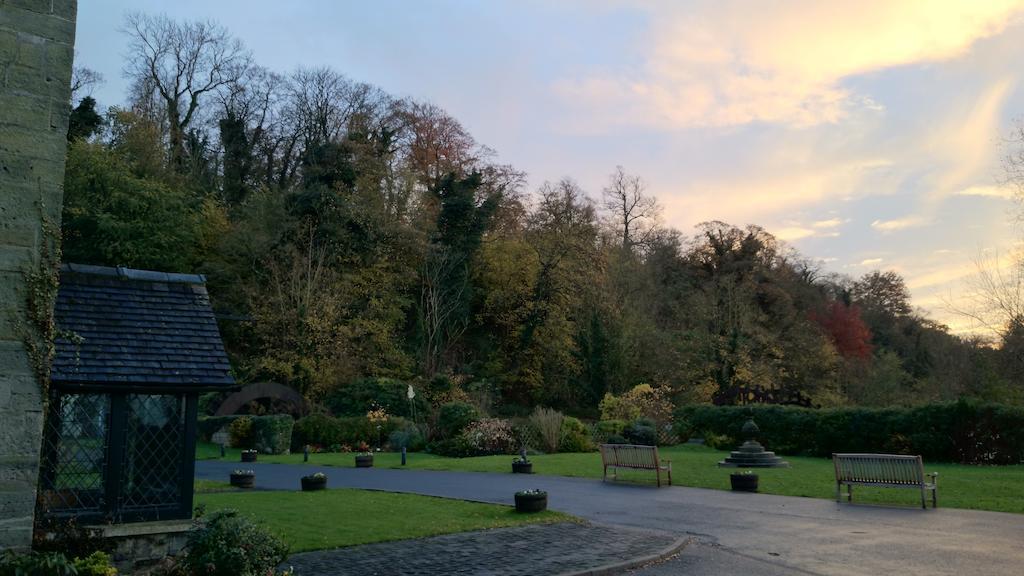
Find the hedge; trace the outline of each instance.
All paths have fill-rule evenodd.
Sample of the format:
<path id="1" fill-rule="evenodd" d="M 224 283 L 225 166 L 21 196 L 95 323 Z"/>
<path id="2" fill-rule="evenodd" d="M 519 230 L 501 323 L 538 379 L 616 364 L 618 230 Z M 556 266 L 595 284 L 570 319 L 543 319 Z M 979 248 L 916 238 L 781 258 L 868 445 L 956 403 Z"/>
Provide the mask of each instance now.
<path id="1" fill-rule="evenodd" d="M 249 418 L 252 423 L 251 433 L 252 441 L 252 446 L 235 446 L 241 448 L 254 448 L 262 453 L 277 454 L 287 453 L 292 443 L 292 432 L 294 422 L 291 416 L 285 415 L 252 416 L 240 415 L 230 415 L 228 416 L 200 417 L 197 422 L 197 431 L 199 440 L 209 442 L 214 434 L 221 429 L 227 427 L 236 420 L 243 417 Z"/>
<path id="2" fill-rule="evenodd" d="M 385 409 L 388 414 L 405 417 L 412 417 L 411 411 L 415 410 L 421 414 L 426 414 L 429 409 L 425 394 L 420 390 L 411 402 L 407 396 L 409 383 L 386 378 L 363 378 L 332 391 L 323 401 L 332 414 L 339 417 L 352 416 L 363 416 L 370 410 L 376 407 Z"/>
<path id="3" fill-rule="evenodd" d="M 732 445 L 740 443 L 740 428 L 749 417 L 753 417 L 761 431 L 759 439 L 768 449 L 785 454 L 827 457 L 838 452 L 892 453 L 919 454 L 926 460 L 978 464 L 1015 464 L 1024 462 L 1024 407 L 977 403 L 963 400 L 953 403 L 935 404 L 906 408 L 846 408 L 818 409 L 765 405 L 743 406 L 683 406 L 676 410 L 675 419 L 688 421 L 696 434 L 727 435 Z"/>
<path id="4" fill-rule="evenodd" d="M 266 454 L 281 454 L 288 453 L 291 445 L 294 421 L 290 415 L 270 415 L 253 417 L 252 432 L 254 447 L 258 452 Z"/>
<path id="5" fill-rule="evenodd" d="M 406 429 L 411 425 L 402 417 L 390 417 L 381 424 L 381 430 L 377 431 L 377 424 L 369 421 L 365 416 L 337 418 L 320 414 L 316 414 L 301 418 L 295 422 L 291 440 L 292 451 L 301 451 L 306 444 L 330 449 L 331 446 L 347 445 L 353 448 L 361 441 L 375 447 L 378 441 L 378 433 L 381 440 L 388 440 L 392 431 Z"/>

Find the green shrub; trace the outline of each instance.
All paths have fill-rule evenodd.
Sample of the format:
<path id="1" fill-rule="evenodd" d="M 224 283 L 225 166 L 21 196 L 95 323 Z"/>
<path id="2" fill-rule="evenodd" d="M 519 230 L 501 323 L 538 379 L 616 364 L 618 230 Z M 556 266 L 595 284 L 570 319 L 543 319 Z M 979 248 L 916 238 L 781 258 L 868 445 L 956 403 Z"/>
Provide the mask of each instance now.
<path id="1" fill-rule="evenodd" d="M 238 415 L 231 415 L 229 416 L 207 416 L 199 417 L 197 423 L 197 434 L 200 440 L 207 442 L 211 441 L 213 435 L 221 429 L 227 427 L 242 416 Z"/>
<path id="2" fill-rule="evenodd" d="M 305 445 L 322 446 L 340 445 L 340 426 L 337 419 L 323 414 L 314 414 L 298 419 L 294 424 L 292 434 L 292 444 L 291 448 L 293 452 L 301 452 Z"/>
<path id="3" fill-rule="evenodd" d="M 88 556 L 81 558 L 75 558 L 73 564 L 79 576 L 116 576 L 117 570 L 113 567 L 111 557 L 107 554 L 101 551 L 96 551 Z"/>
<path id="4" fill-rule="evenodd" d="M 594 450 L 594 445 L 589 435 L 587 427 L 577 418 L 565 416 L 562 422 L 560 439 L 558 448 L 559 452 L 588 452 Z"/>
<path id="5" fill-rule="evenodd" d="M 450 402 L 441 406 L 439 411 L 437 425 L 438 433 L 442 439 L 450 439 L 456 437 L 468 426 L 479 419 L 479 414 L 475 407 L 465 402 Z"/>
<path id="6" fill-rule="evenodd" d="M 847 408 L 813 409 L 785 406 L 745 406 L 741 407 L 685 406 L 675 411 L 676 420 L 684 419 L 690 422 L 693 429 L 704 431 L 706 444 L 710 435 L 724 435 L 730 438 L 729 446 L 737 443 L 741 426 L 751 415 L 761 430 L 759 441 L 778 453 L 827 457 L 836 452 L 902 452 L 921 455 L 925 460 L 981 464 L 1015 464 L 1024 462 L 1024 407 L 983 404 L 963 400 L 955 403 L 934 404 L 908 408 Z"/>
<path id="7" fill-rule="evenodd" d="M 690 422 L 684 418 L 680 418 L 673 423 L 673 430 L 675 433 L 679 443 L 686 443 L 691 437 L 693 433 L 693 428 Z"/>
<path id="8" fill-rule="evenodd" d="M 248 416 L 241 416 L 230 423 L 229 428 L 230 443 L 232 447 L 238 448 L 249 449 L 253 448 L 254 440 L 252 426 L 252 418 Z"/>
<path id="9" fill-rule="evenodd" d="M 197 523 L 189 532 L 184 556 L 181 563 L 187 574 L 195 576 L 263 576 L 277 573 L 276 568 L 287 556 L 288 549 L 284 542 L 248 518 L 233 510 L 218 510 L 205 518 L 205 522 Z"/>
<path id="10" fill-rule="evenodd" d="M 653 446 L 657 446 L 657 431 L 654 422 L 648 419 L 641 418 L 629 424 L 624 430 L 622 436 L 626 438 L 631 444 Z"/>
<path id="11" fill-rule="evenodd" d="M 422 451 L 425 447 L 425 440 L 422 434 L 418 428 L 414 426 L 408 426 L 392 431 L 388 437 L 388 441 L 392 448 L 397 450 L 404 446 L 409 451 Z"/>
<path id="12" fill-rule="evenodd" d="M 376 407 L 383 408 L 391 415 L 411 417 L 413 409 L 419 414 L 426 414 L 429 409 L 426 399 L 426 394 L 418 392 L 411 404 L 407 396 L 409 383 L 387 378 L 363 378 L 340 387 L 328 394 L 324 402 L 333 415 L 340 417 L 365 416 L 368 411 Z"/>
<path id="13" fill-rule="evenodd" d="M 621 435 L 617 434 L 612 434 L 607 437 L 605 444 L 628 444 L 630 443 L 626 438 Z"/>
<path id="14" fill-rule="evenodd" d="M 61 552 L 31 552 L 24 554 L 16 554 L 7 550 L 0 559 L 0 576 L 77 576 L 78 572 L 73 564 Z"/>
<path id="15" fill-rule="evenodd" d="M 252 447 L 261 453 L 268 454 L 283 454 L 288 453 L 291 444 L 294 421 L 290 415 L 270 415 L 266 416 L 259 416 L 251 418 L 251 427 Z"/>
<path id="16" fill-rule="evenodd" d="M 729 436 L 716 434 L 709 432 L 704 432 L 703 437 L 705 446 L 717 450 L 726 450 L 735 445 L 735 441 Z"/>
<path id="17" fill-rule="evenodd" d="M 470 443 L 469 439 L 464 436 L 460 435 L 453 438 L 435 441 L 428 445 L 428 452 L 442 456 L 459 458 L 477 456 L 477 448 Z"/>

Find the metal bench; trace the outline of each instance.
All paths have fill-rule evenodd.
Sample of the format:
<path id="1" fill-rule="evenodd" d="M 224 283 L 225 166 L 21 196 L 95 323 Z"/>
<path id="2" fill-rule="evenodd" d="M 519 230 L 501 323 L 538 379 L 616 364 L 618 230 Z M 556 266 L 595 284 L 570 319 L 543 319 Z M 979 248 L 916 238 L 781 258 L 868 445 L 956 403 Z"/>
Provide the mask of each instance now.
<path id="1" fill-rule="evenodd" d="M 853 485 L 920 489 L 922 508 L 927 508 L 926 493 L 931 490 L 933 508 L 937 506 L 937 473 L 925 474 L 921 456 L 878 454 L 833 454 L 836 479 L 836 501 L 841 502 L 841 489 L 844 484 L 847 488 L 847 500 L 852 502 L 852 489 Z"/>
<path id="2" fill-rule="evenodd" d="M 603 475 L 603 481 L 607 479 L 609 468 L 613 469 L 613 478 L 617 478 L 617 468 L 645 470 L 652 470 L 656 471 L 657 487 L 661 487 L 661 472 L 666 470 L 668 477 L 668 484 L 672 485 L 671 472 L 671 461 L 658 459 L 657 446 L 615 444 L 603 444 L 599 446 L 604 470 Z"/>

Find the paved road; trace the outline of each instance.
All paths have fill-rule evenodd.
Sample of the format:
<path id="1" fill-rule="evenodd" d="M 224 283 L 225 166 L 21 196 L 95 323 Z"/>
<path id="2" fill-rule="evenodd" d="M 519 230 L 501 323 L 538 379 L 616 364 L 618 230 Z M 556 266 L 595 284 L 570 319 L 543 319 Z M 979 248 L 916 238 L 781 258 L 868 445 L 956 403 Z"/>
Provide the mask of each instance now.
<path id="1" fill-rule="evenodd" d="M 374 489 L 511 504 L 515 490 L 537 487 L 549 491 L 549 507 L 597 522 L 662 530 L 695 536 L 695 542 L 674 560 L 636 572 L 643 576 L 722 574 L 825 574 L 878 576 L 884 574 L 972 574 L 1020 576 L 1024 570 L 1024 515 L 949 509 L 928 510 L 841 504 L 826 500 L 676 487 L 665 488 L 553 476 L 320 467 L 292 465 L 256 464 L 257 487 L 296 489 L 299 477 L 320 469 L 330 475 L 329 486 Z M 238 463 L 207 461 L 197 463 L 197 478 L 223 480 Z"/>

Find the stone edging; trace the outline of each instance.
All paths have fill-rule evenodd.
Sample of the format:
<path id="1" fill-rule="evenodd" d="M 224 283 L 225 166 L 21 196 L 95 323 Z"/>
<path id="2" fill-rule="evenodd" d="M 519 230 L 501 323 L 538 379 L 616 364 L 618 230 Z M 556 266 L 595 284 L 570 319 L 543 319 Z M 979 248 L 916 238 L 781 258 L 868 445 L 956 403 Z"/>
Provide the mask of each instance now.
<path id="1" fill-rule="evenodd" d="M 674 542 L 660 551 L 653 554 L 616 563 L 607 564 L 599 567 L 559 574 L 558 576 L 608 576 L 664 559 L 676 554 L 686 547 L 693 539 L 689 536 L 684 536 L 679 538 Z M 616 528 L 621 528 L 621 526 L 616 526 Z"/>

